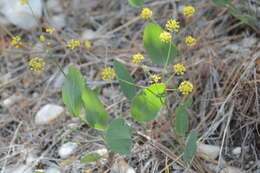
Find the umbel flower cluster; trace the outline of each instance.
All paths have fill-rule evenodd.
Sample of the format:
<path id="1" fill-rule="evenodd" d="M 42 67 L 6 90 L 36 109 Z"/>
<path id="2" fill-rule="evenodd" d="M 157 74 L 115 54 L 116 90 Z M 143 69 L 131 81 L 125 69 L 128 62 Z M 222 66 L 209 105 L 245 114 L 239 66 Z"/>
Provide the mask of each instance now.
<path id="1" fill-rule="evenodd" d="M 165 23 L 165 28 L 166 30 L 161 33 L 159 37 L 159 40 L 163 43 L 168 43 L 172 42 L 173 36 L 172 38 L 172 33 L 177 32 L 179 32 L 180 26 L 180 22 L 175 19 L 170 19 Z M 187 81 L 182 81 L 179 86 L 178 89 L 183 95 L 187 95 L 193 91 L 193 85 L 191 82 Z M 114 79 L 116 75 L 115 74 L 115 73 L 110 66 L 109 68 L 105 68 L 103 72 L 101 72 L 102 79 L 105 80 L 110 81 Z M 172 68 L 175 75 L 184 75 L 186 71 L 186 66 L 182 63 L 178 63 L 172 66 Z M 151 9 L 147 8 L 143 8 L 140 14 L 140 18 L 147 20 L 152 19 L 153 17 L 153 13 Z M 193 6 L 189 5 L 184 8 L 183 13 L 184 17 L 189 18 L 193 16 L 196 10 Z M 185 40 L 184 41 L 187 47 L 192 47 L 196 45 L 196 39 L 189 35 L 185 38 Z M 140 64 L 144 60 L 144 56 L 139 53 L 132 56 L 132 62 L 135 64 Z M 157 74 L 151 74 L 150 79 L 151 79 L 151 83 L 157 83 L 161 81 L 161 76 Z"/>

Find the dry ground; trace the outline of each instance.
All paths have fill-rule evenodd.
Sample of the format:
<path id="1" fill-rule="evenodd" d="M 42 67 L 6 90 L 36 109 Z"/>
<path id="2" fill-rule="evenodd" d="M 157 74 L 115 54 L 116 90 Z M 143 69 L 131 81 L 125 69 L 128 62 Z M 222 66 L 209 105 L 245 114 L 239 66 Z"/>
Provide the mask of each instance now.
<path id="1" fill-rule="evenodd" d="M 221 146 L 221 156 L 226 162 L 226 166 L 233 166 L 248 172 L 259 173 L 260 167 L 260 96 L 260 50 L 259 33 L 229 15 L 225 8 L 215 6 L 207 0 L 193 1 L 181 1 L 155 0 L 147 2 L 147 6 L 153 9 L 157 22 L 162 24 L 171 16 L 181 18 L 177 10 L 187 4 L 193 4 L 197 9 L 197 13 L 192 24 L 186 27 L 188 31 L 198 38 L 198 43 L 196 47 L 187 50 L 181 47 L 185 61 L 189 68 L 187 76 L 195 85 L 195 91 L 191 94 L 194 104 L 190 110 L 191 120 L 190 127 L 197 129 L 201 142 Z M 44 104 L 53 103 L 63 106 L 60 88 L 55 88 L 56 82 L 60 75 L 59 69 L 53 64 L 47 62 L 47 67 L 44 72 L 37 74 L 27 70 L 27 62 L 31 57 L 30 53 L 31 49 L 24 50 L 20 53 L 1 48 L 0 61 L 0 96 L 1 102 L 12 95 L 18 95 L 21 99 L 9 107 L 0 106 L 0 167 L 24 163 L 28 153 L 34 153 L 40 158 L 33 168 L 40 169 L 55 165 L 62 168 L 62 172 L 74 173 L 82 172 L 86 168 L 91 169 L 95 172 L 108 172 L 115 161 L 123 159 L 138 172 L 153 173 L 162 172 L 168 166 L 169 172 L 185 172 L 183 168 L 174 163 L 177 148 L 172 148 L 170 141 L 174 141 L 174 136 L 165 118 L 158 118 L 153 124 L 147 124 L 149 131 L 138 130 L 147 136 L 135 135 L 134 149 L 131 156 L 123 157 L 113 154 L 107 159 L 98 164 L 82 164 L 78 161 L 84 154 L 104 147 L 101 143 L 90 138 L 89 134 L 94 136 L 98 134 L 80 121 L 70 117 L 68 113 L 48 125 L 35 125 L 34 118 L 36 113 Z M 62 40 L 73 38 L 80 39 L 80 34 L 88 28 L 101 33 L 92 40 L 94 46 L 89 50 L 84 49 L 71 53 L 60 49 L 54 54 L 62 68 L 72 64 L 77 66 L 85 76 L 86 80 L 91 87 L 102 85 L 101 98 L 113 117 L 122 117 L 126 119 L 136 128 L 141 127 L 133 122 L 128 110 L 129 105 L 122 95 L 116 82 L 108 83 L 101 81 L 98 74 L 104 66 L 112 65 L 112 59 L 117 58 L 123 60 L 140 84 L 145 84 L 147 81 L 138 67 L 130 63 L 130 59 L 133 54 L 142 51 L 142 33 L 146 22 L 141 20 L 134 22 L 123 28 L 121 26 L 135 18 L 139 14 L 139 9 L 132 8 L 125 0 L 77 0 L 69 1 L 63 0 L 63 14 L 66 14 L 67 24 L 63 30 L 59 31 L 57 37 Z M 73 141 L 79 144 L 77 151 L 70 161 L 60 159 L 56 150 L 66 141 Z M 198 173 L 211 172 L 208 165 L 217 165 L 219 160 L 208 160 L 198 154 L 190 168 Z M 37 30 L 27 31 L 19 29 L 14 26 L 7 26 L 6 29 L 13 34 L 22 33 L 22 35 L 32 47 L 38 42 L 34 34 Z M 145 63 L 151 68 L 151 72 L 160 72 L 162 69 L 150 63 L 147 59 Z M 0 31 L 2 43 L 9 38 L 5 29 Z M 241 7 L 249 5 L 249 0 L 234 1 Z M 233 155 L 232 150 L 236 147 L 241 147 L 242 151 L 239 156 Z M 178 104 L 173 94 L 170 98 L 172 110 Z M 260 7 L 253 3 L 248 7 L 260 14 Z M 176 39 L 180 40 L 184 36 L 180 33 Z"/>

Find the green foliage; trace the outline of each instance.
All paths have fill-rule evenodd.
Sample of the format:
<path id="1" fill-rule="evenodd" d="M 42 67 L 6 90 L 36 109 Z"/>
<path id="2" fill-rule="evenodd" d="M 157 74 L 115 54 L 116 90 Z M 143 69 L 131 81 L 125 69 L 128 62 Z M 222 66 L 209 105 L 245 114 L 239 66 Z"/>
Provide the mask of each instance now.
<path id="1" fill-rule="evenodd" d="M 187 113 L 187 108 L 191 105 L 192 101 L 193 100 L 189 99 L 183 104 L 180 104 L 176 109 L 176 118 L 175 123 L 176 131 L 179 135 L 184 136 L 188 129 L 189 122 L 188 111 Z"/>
<path id="2" fill-rule="evenodd" d="M 226 5 L 231 2 L 229 1 L 231 0 L 212 0 L 213 3 L 217 5 L 222 6 Z"/>
<path id="3" fill-rule="evenodd" d="M 115 152 L 121 154 L 121 155 L 130 154 L 130 150 L 132 141 L 131 137 L 132 133 L 132 128 L 127 125 L 123 119 L 114 119 L 109 126 L 105 136 L 105 140 L 107 144 L 109 149 L 113 152 Z"/>
<path id="4" fill-rule="evenodd" d="M 91 153 L 86 155 L 79 161 L 82 163 L 89 163 L 98 161 L 101 157 L 102 156 L 97 153 Z"/>
<path id="5" fill-rule="evenodd" d="M 67 106 L 68 110 L 73 116 L 78 117 L 80 116 L 80 112 L 82 107 L 81 94 L 81 93 L 84 88 L 85 83 L 83 77 L 79 71 L 74 67 L 69 67 L 69 71 L 67 76 L 66 77 L 62 90 L 62 95 L 64 104 Z"/>
<path id="6" fill-rule="evenodd" d="M 119 82 L 119 83 L 124 95 L 125 95 L 128 100 L 132 100 L 133 98 L 136 94 L 136 87 L 130 84 L 130 83 L 134 83 L 134 81 L 133 79 L 128 72 L 122 63 L 116 60 L 114 60 L 114 66 L 117 78 Z"/>
<path id="7" fill-rule="evenodd" d="M 131 113 L 134 119 L 139 122 L 147 122 L 154 119 L 157 114 L 164 103 L 165 102 L 165 98 L 163 95 L 165 92 L 166 87 L 164 83 L 157 83 L 159 84 L 154 84 L 145 89 L 144 90 L 141 94 L 135 97 L 132 102 L 131 107 Z"/>
<path id="8" fill-rule="evenodd" d="M 129 3 L 134 7 L 139 7 L 143 6 L 144 2 L 144 0 L 128 0 Z"/>
<path id="9" fill-rule="evenodd" d="M 198 135 L 196 131 L 194 130 L 192 130 L 189 134 L 188 138 L 187 139 L 184 153 L 183 158 L 183 159 L 185 162 L 189 162 L 193 157 L 196 154 L 197 150 L 197 143 L 196 145 Z"/>
<path id="10" fill-rule="evenodd" d="M 84 107 L 86 111 L 86 116 L 83 118 L 91 127 L 102 131 L 107 129 L 108 122 L 108 118 L 109 116 L 107 112 L 99 99 L 96 93 L 89 88 L 87 87 L 86 86 L 82 92 L 82 99 Z"/>
<path id="11" fill-rule="evenodd" d="M 156 64 L 163 66 L 166 64 L 167 65 L 171 63 L 177 55 L 177 49 L 174 43 L 172 42 L 168 43 L 164 43 L 160 41 L 160 34 L 164 31 L 159 25 L 150 23 L 145 27 L 143 39 L 144 47 L 147 53 L 149 58 Z"/>

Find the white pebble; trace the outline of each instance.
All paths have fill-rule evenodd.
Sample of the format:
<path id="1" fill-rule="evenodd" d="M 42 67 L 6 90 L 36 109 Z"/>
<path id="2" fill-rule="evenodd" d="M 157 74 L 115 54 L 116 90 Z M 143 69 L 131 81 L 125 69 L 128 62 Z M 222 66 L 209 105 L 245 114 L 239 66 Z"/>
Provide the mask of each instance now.
<path id="1" fill-rule="evenodd" d="M 63 144 L 60 148 L 58 152 L 59 156 L 63 159 L 67 158 L 68 157 L 73 154 L 76 150 L 78 145 L 76 143 L 70 142 L 66 142 L 68 143 Z"/>
<path id="2" fill-rule="evenodd" d="M 221 147 L 212 145 L 204 144 L 199 143 L 198 146 L 198 152 L 200 152 L 206 155 L 212 159 L 216 159 L 219 154 L 220 150 L 220 148 Z"/>
<path id="3" fill-rule="evenodd" d="M 35 123 L 41 125 L 50 123 L 52 121 L 58 117 L 63 113 L 64 109 L 63 107 L 56 105 L 52 104 L 48 104 L 44 106 L 37 112 L 35 119 Z"/>
<path id="4" fill-rule="evenodd" d="M 64 26 L 65 28 L 66 23 L 66 19 L 64 18 L 66 18 L 64 14 L 59 14 L 61 15 L 56 15 L 51 17 L 50 22 L 52 27 L 53 27 L 57 30 L 59 30 L 63 28 Z"/>
<path id="5" fill-rule="evenodd" d="M 241 147 L 237 147 L 233 149 L 232 152 L 234 155 L 240 155 L 241 153 L 241 149 L 242 151 Z"/>
<path id="6" fill-rule="evenodd" d="M 5 171 L 5 173 L 32 173 L 32 168 L 26 165 L 20 165 L 20 166 L 13 168 L 7 168 Z"/>
<path id="7" fill-rule="evenodd" d="M 11 106 L 22 99 L 23 98 L 19 95 L 13 95 L 5 99 L 2 103 L 3 106 L 8 108 L 9 107 Z"/>
<path id="8" fill-rule="evenodd" d="M 86 29 L 82 34 L 82 39 L 85 40 L 90 40 L 98 36 L 99 34 L 96 32 L 90 29 Z"/>
<path id="9" fill-rule="evenodd" d="M 57 168 L 49 168 L 44 172 L 47 173 L 61 173 L 61 170 Z"/>
<path id="10" fill-rule="evenodd" d="M 53 11 L 55 13 L 61 13 L 62 11 L 61 5 L 59 1 L 60 0 L 48 0 L 46 5 L 48 9 L 49 10 Z"/>
<path id="11" fill-rule="evenodd" d="M 10 0 L 6 1 L 3 1 L 1 4 L 0 11 L 6 18 L 9 22 L 23 29 L 31 29 L 37 26 L 38 22 L 37 20 L 42 16 L 42 1 L 40 0 L 29 0 L 30 7 L 27 5 L 22 5 L 20 4 L 20 0 Z M 33 14 L 32 12 L 33 10 Z"/>

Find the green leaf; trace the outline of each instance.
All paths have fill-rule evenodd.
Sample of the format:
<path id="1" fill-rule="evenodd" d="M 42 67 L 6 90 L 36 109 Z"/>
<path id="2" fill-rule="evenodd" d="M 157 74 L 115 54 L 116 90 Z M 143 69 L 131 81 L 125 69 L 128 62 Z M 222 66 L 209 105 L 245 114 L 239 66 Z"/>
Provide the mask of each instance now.
<path id="1" fill-rule="evenodd" d="M 157 83 L 159 84 L 154 84 L 143 90 L 140 95 L 136 96 L 133 100 L 131 106 L 131 113 L 134 119 L 139 122 L 147 122 L 154 119 L 157 114 L 164 103 L 165 102 L 165 98 L 163 95 L 165 92 L 166 87 L 164 83 Z"/>
<path id="2" fill-rule="evenodd" d="M 167 65 L 171 63 L 177 55 L 177 50 L 176 46 L 173 42 L 169 43 L 165 43 L 161 42 L 159 38 L 161 33 L 164 31 L 159 25 L 150 23 L 145 27 L 143 39 L 144 47 L 147 53 L 149 58 L 156 64 L 163 66 L 166 64 Z"/>
<path id="3" fill-rule="evenodd" d="M 188 138 L 187 139 L 184 153 L 183 158 L 183 159 L 185 162 L 189 162 L 193 157 L 196 154 L 197 150 L 197 143 L 196 145 L 198 135 L 196 131 L 194 130 L 192 130 L 189 134 Z"/>
<path id="4" fill-rule="evenodd" d="M 64 104 L 67 106 L 68 110 L 73 116 L 78 117 L 79 117 L 82 106 L 81 93 L 84 88 L 85 84 L 85 82 L 82 75 L 81 74 L 75 67 L 69 67 L 68 71 L 68 75 L 66 77 L 62 90 L 62 96 Z"/>
<path id="5" fill-rule="evenodd" d="M 89 88 L 87 86 L 82 92 L 82 98 L 84 107 L 86 111 L 86 116 L 82 118 L 93 128 L 103 131 L 107 129 L 108 122 L 108 118 L 109 116 L 103 105 L 99 99 L 96 93 Z"/>
<path id="6" fill-rule="evenodd" d="M 184 136 L 188 129 L 189 121 L 189 119 L 187 109 L 192 103 L 192 101 L 193 100 L 189 99 L 183 104 L 180 104 L 176 109 L 176 118 L 175 123 L 176 131 L 179 135 Z"/>
<path id="7" fill-rule="evenodd" d="M 95 162 L 101 158 L 102 156 L 97 153 L 91 153 L 86 155 L 83 157 L 84 158 L 79 161 L 82 163 L 86 163 Z"/>
<path id="8" fill-rule="evenodd" d="M 109 149 L 113 152 L 119 153 L 121 155 L 130 154 L 130 152 L 132 141 L 131 137 L 132 133 L 132 128 L 127 125 L 124 120 L 119 118 L 120 119 L 114 119 L 109 126 L 107 131 L 105 135 L 105 140 L 107 144 Z"/>
<path id="9" fill-rule="evenodd" d="M 223 6 L 230 3 L 230 0 L 212 0 L 213 3 L 220 6 Z"/>
<path id="10" fill-rule="evenodd" d="M 129 3 L 134 7 L 139 7 L 143 6 L 144 2 L 144 0 L 128 0 Z"/>
<path id="11" fill-rule="evenodd" d="M 128 72 L 122 63 L 118 61 L 114 60 L 114 66 L 117 78 L 119 81 L 119 83 L 124 95 L 126 96 L 128 100 L 132 100 L 133 98 L 136 94 L 136 87 L 128 83 L 134 83 L 134 81 L 133 79 Z"/>

